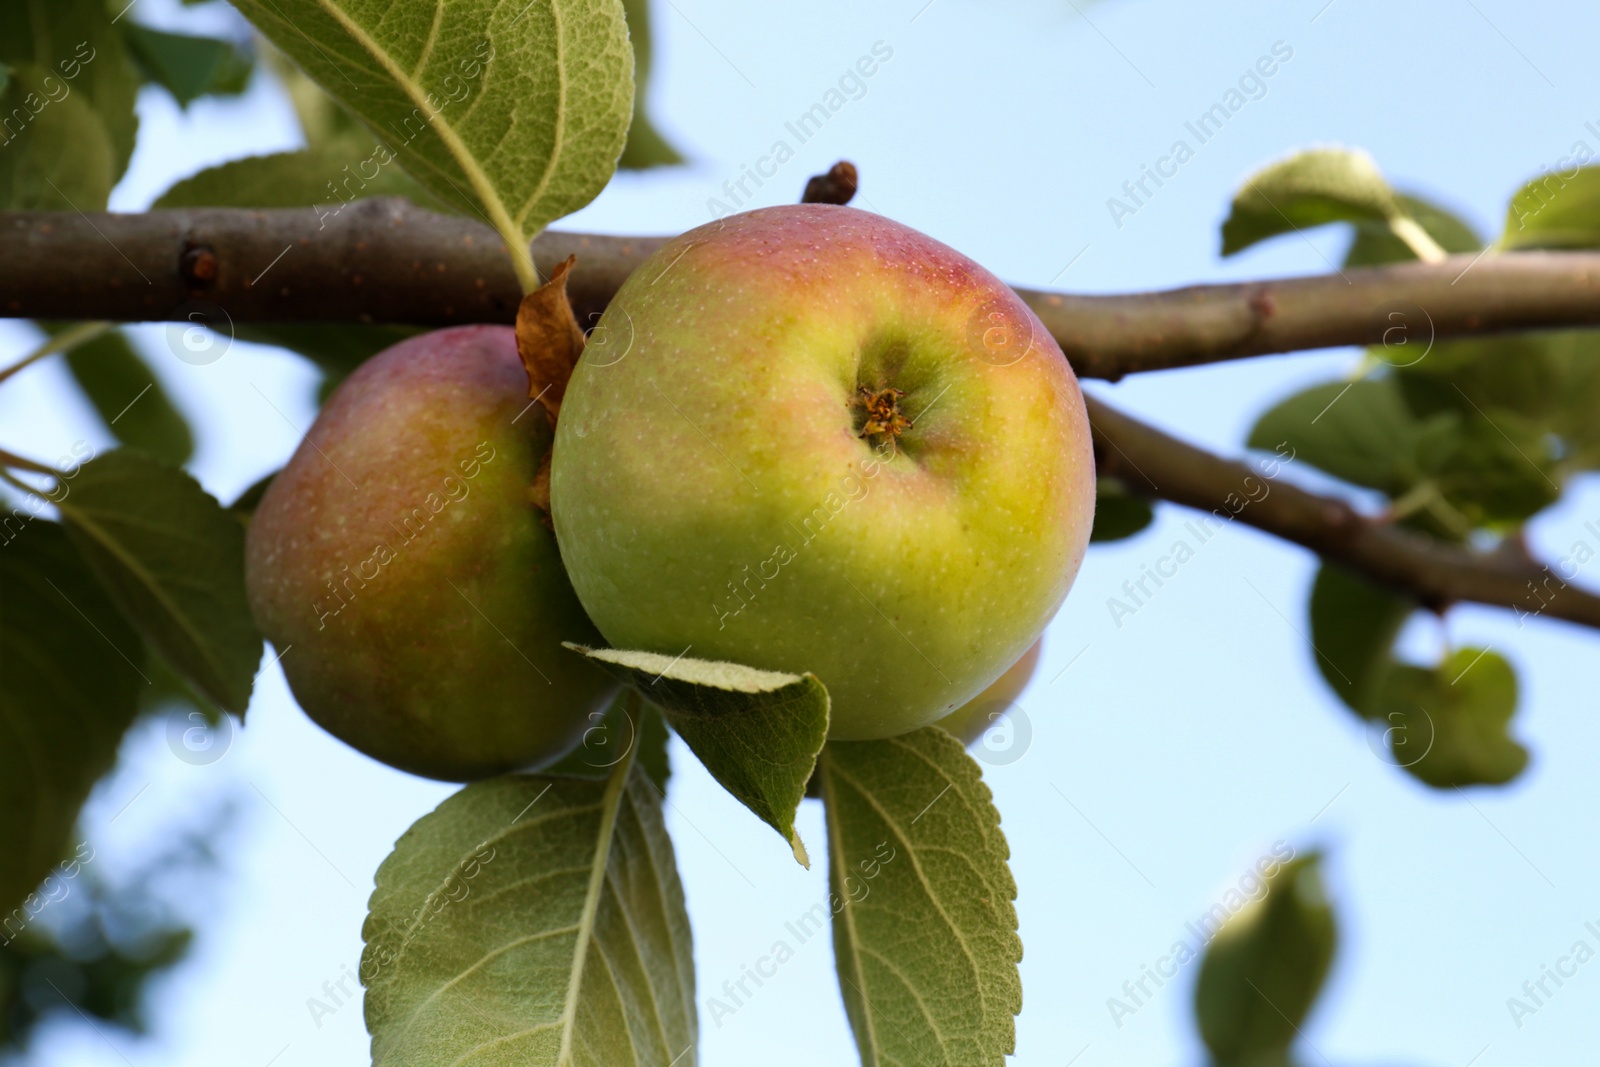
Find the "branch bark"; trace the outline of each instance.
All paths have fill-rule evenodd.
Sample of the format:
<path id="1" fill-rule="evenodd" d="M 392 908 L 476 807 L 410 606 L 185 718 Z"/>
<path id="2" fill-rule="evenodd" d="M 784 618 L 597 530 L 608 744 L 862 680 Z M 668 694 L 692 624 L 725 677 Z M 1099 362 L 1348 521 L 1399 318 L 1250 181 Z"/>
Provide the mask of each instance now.
<path id="1" fill-rule="evenodd" d="M 351 204 L 323 224 L 308 210 L 187 209 L 136 215 L 0 212 L 0 313 L 41 319 L 182 320 L 197 301 L 223 308 L 233 322 L 513 323 L 522 292 L 498 236 L 474 221 L 424 212 L 400 200 L 367 200 Z M 1405 329 L 1407 343 L 1500 331 L 1600 324 L 1600 253 L 1523 253 L 1345 271 L 1335 275 L 1113 296 L 1070 295 L 1019 289 L 1083 377 L 1115 379 L 1127 374 L 1309 348 L 1384 342 L 1386 330 Z M 1343 502 L 1276 482 L 1268 495 L 1237 512 L 1240 521 L 1318 552 L 1435 607 L 1468 600 L 1600 627 L 1600 598 L 1565 584 L 1530 558 L 1470 551 L 1365 517 Z M 1090 397 L 1100 471 L 1175 503 L 1223 514 L 1230 493 L 1247 496 L 1252 469 L 1185 444 Z M 546 232 L 532 244 L 536 264 L 545 276 L 570 254 L 580 258 L 567 288 L 581 323 L 590 324 L 628 275 L 665 239 Z"/>
<path id="2" fill-rule="evenodd" d="M 470 322 L 514 322 L 520 291 L 508 257 L 492 231 L 474 220 L 426 213 L 400 200 L 355 201 L 321 224 L 312 209 L 186 209 L 134 215 L 14 212 L 0 214 L 0 312 L 15 317 L 133 321 L 182 319 L 192 300 L 219 305 L 234 322 L 381 322 L 436 326 Z M 1600 253 L 1519 253 L 1348 270 L 1337 274 L 1124 295 L 1076 295 L 1017 289 L 1064 350 L 1080 377 L 1115 380 L 1127 374 L 1314 348 L 1396 342 L 1422 346 L 1435 339 L 1541 328 L 1600 325 Z M 570 254 L 580 256 L 569 289 L 581 322 L 589 325 L 618 286 L 664 238 L 595 236 L 551 231 L 533 242 L 535 262 L 545 275 Z"/>
<path id="3" fill-rule="evenodd" d="M 1093 433 L 1098 473 L 1118 477 L 1136 491 L 1236 520 L 1315 551 L 1437 610 L 1464 601 L 1514 609 L 1519 617 L 1545 615 L 1600 629 L 1600 597 L 1561 581 L 1549 568 L 1515 552 L 1476 552 L 1362 515 L 1344 501 L 1317 495 L 1282 481 L 1269 481 L 1262 472 L 1187 444 L 1118 411 L 1094 397 L 1086 396 Z"/>

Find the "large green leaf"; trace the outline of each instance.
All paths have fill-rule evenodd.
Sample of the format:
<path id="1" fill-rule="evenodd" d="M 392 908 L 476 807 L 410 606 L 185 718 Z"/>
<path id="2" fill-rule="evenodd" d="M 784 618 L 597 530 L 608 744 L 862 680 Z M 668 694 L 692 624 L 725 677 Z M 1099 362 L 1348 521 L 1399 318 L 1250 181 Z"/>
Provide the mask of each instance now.
<path id="1" fill-rule="evenodd" d="M 25 2 L 0 3 L 0 62 L 14 68 L 27 63 L 56 79 L 56 90 L 43 94 L 48 98 L 65 94 L 65 100 L 80 98 L 75 109 L 85 107 L 96 114 L 102 124 L 110 154 L 110 185 L 114 185 L 124 172 L 134 149 L 138 122 L 134 109 L 140 78 L 126 50 L 122 34 L 107 0 L 32 0 Z M 84 211 L 103 209 L 104 201 L 77 204 Z M 12 114 L 12 103 L 8 100 L 4 114 Z M 59 209 L 59 202 L 45 206 Z"/>
<path id="2" fill-rule="evenodd" d="M 586 1067 L 693 1067 L 697 1035 L 691 938 L 683 896 L 655 787 L 625 759 L 607 780 L 512 775 L 466 787 L 408 829 L 379 868 L 363 933 L 366 943 L 360 970 L 374 1063 L 387 1067 L 450 1064 Z"/>
<path id="3" fill-rule="evenodd" d="M 130 19 L 122 19 L 120 25 L 131 54 L 145 74 L 170 92 L 183 108 L 202 95 L 215 94 L 227 95 L 242 93 L 248 82 L 252 67 L 251 57 L 230 42 L 220 39 L 159 31 L 140 25 Z"/>
<path id="4" fill-rule="evenodd" d="M 1475 252 L 1483 248 L 1483 241 L 1470 224 L 1452 212 L 1424 198 L 1397 192 L 1396 200 L 1402 210 L 1408 215 L 1447 253 L 1456 254 Z M 1416 251 L 1396 234 L 1387 223 L 1356 222 L 1354 238 L 1346 254 L 1345 268 L 1371 266 L 1417 259 Z"/>
<path id="5" fill-rule="evenodd" d="M 62 84 L 46 69 L 30 63 L 12 63 L 6 91 L 0 95 L 0 116 L 28 116 L 28 122 L 0 128 L 0 208 L 14 210 L 96 211 L 104 208 L 117 175 L 114 151 L 105 123 L 84 94 L 70 94 L 51 101 L 46 86 Z"/>
<path id="6" fill-rule="evenodd" d="M 14 908 L 69 851 L 69 837 L 93 782 L 112 767 L 122 735 L 136 716 L 138 694 L 146 685 L 138 665 L 144 661 L 144 646 L 95 581 L 59 525 L 38 519 L 19 527 L 13 515 L 0 556 L 0 664 L 5 672 L 0 687 L 0 857 L 0 915 Z"/>
<path id="7" fill-rule="evenodd" d="M 640 169 L 683 162 L 683 158 L 653 126 L 648 113 L 648 84 L 651 65 L 652 37 L 649 0 L 623 0 L 629 32 L 635 56 L 635 90 L 632 121 L 619 166 L 628 169 Z"/>
<path id="8" fill-rule="evenodd" d="M 817 764 L 829 833 L 830 908 L 816 907 L 811 918 L 818 927 L 831 909 L 836 960 L 844 1001 L 864 1066 L 938 1064 L 984 1067 L 1001 1064 L 1014 1049 L 1014 1017 L 1023 1002 L 1018 967 L 1022 954 L 1014 902 L 1017 889 L 1008 865 L 1009 850 L 980 767 L 953 736 L 933 726 L 880 742 L 829 742 Z"/>
<path id="9" fill-rule="evenodd" d="M 659 707 L 671 725 L 719 783 L 786 839 L 799 862 L 809 867 L 809 857 L 794 825 L 794 817 L 827 737 L 830 697 L 814 674 L 796 675 L 760 670 L 741 665 L 637 651 L 594 649 L 568 643 L 567 647 L 582 654 Z"/>
<path id="10" fill-rule="evenodd" d="M 1219 1067 L 1282 1064 L 1299 1035 L 1326 977 L 1336 945 L 1335 919 L 1320 879 L 1320 855 L 1313 853 L 1285 865 L 1269 879 L 1267 895 L 1236 913 L 1219 929 L 1203 960 L 1195 991 L 1195 1008 L 1202 1038 Z"/>
<path id="11" fill-rule="evenodd" d="M 113 330 L 70 350 L 65 358 L 70 372 L 109 430 L 120 442 L 139 449 L 173 466 L 181 466 L 192 454 L 194 441 L 190 428 L 145 360 L 135 351 L 124 332 Z"/>
<path id="12" fill-rule="evenodd" d="M 1600 247 L 1600 167 L 1581 167 L 1568 171 L 1548 173 L 1527 183 L 1511 198 L 1501 243 L 1507 249 L 1549 248 L 1572 249 Z"/>
<path id="13" fill-rule="evenodd" d="M 1507 733 L 1517 705 L 1517 682 L 1514 670 L 1505 659 L 1493 651 L 1465 648 L 1456 650 L 1435 670 L 1403 665 L 1385 675 L 1376 700 L 1393 761 L 1433 788 L 1504 784 L 1519 775 L 1528 763 L 1528 751 Z"/>
<path id="14" fill-rule="evenodd" d="M 1366 717 L 1376 714 L 1373 703 L 1382 675 L 1392 664 L 1391 649 L 1402 627 L 1417 605 L 1405 598 L 1379 587 L 1336 565 L 1323 563 L 1313 582 L 1309 601 L 1310 637 L 1318 669 L 1331 689 L 1349 708 Z"/>
<path id="15" fill-rule="evenodd" d="M 1414 484 L 1418 476 L 1415 459 L 1418 429 L 1392 380 L 1379 379 L 1315 386 L 1283 400 L 1259 417 L 1247 440 L 1251 447 L 1271 450 L 1286 441 L 1298 458 L 1344 481 L 1397 495 Z"/>
<path id="16" fill-rule="evenodd" d="M 1404 229 L 1421 230 L 1406 214 L 1397 197 L 1367 152 L 1340 148 L 1320 148 L 1300 152 L 1266 167 L 1248 178 L 1234 196 L 1229 217 L 1224 221 L 1222 255 L 1231 255 L 1271 237 L 1335 222 L 1374 224 L 1395 230 L 1403 239 L 1416 237 Z"/>
<path id="17" fill-rule="evenodd" d="M 452 5 L 429 0 L 237 0 L 236 6 L 276 44 L 379 134 L 416 178 L 454 210 L 481 214 L 505 238 L 526 289 L 538 284 L 527 242 L 550 222 L 587 204 L 609 181 L 625 142 L 633 105 L 633 62 L 621 0 L 553 0 L 549 3 L 508 4 L 495 0 L 460 0 Z"/>
<path id="18" fill-rule="evenodd" d="M 182 678 L 226 710 L 244 712 L 262 649 L 262 639 L 249 613 L 244 586 L 244 528 L 186 473 L 129 450 L 117 450 L 90 461 L 67 486 L 71 490 L 58 504 L 70 535 L 116 603 L 144 637 Z"/>

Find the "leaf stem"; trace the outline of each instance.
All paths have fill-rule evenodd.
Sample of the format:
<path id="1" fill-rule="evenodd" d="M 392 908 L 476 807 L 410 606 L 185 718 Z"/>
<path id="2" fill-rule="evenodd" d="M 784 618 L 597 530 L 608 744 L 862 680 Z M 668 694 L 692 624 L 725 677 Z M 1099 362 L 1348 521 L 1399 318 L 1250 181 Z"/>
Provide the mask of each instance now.
<path id="1" fill-rule="evenodd" d="M 16 362 L 0 371 L 0 384 L 28 366 L 53 354 L 67 352 L 93 340 L 112 329 L 114 324 L 107 322 L 83 322 L 48 337 L 33 350 Z"/>
<path id="2" fill-rule="evenodd" d="M 1398 215 L 1388 220 L 1390 231 L 1411 249 L 1422 262 L 1433 264 L 1442 262 L 1448 258 L 1448 254 L 1416 220 L 1407 215 Z"/>
<path id="3" fill-rule="evenodd" d="M 5 450 L 0 450 L 0 467 L 9 467 L 52 476 L 56 476 L 58 472 L 52 468 L 40 462 L 28 459 Z M 17 482 L 0 469 L 0 477 L 29 490 L 34 491 L 23 483 Z"/>

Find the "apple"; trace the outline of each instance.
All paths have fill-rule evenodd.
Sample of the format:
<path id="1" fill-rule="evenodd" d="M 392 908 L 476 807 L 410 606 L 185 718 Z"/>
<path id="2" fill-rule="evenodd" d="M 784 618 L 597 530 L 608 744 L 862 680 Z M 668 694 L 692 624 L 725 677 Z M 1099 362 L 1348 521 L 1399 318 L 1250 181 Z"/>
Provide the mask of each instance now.
<path id="1" fill-rule="evenodd" d="M 937 725 L 955 736 L 966 746 L 970 747 L 980 739 L 1013 704 L 1032 678 L 1041 657 L 1043 638 L 1035 641 L 1021 658 L 1003 672 L 991 685 L 965 705 L 938 721 Z"/>
<path id="2" fill-rule="evenodd" d="M 527 494 L 553 437 L 544 411 L 528 402 L 528 383 L 510 327 L 473 326 L 430 333 L 404 341 L 365 362 L 336 390 L 286 467 L 272 480 L 252 518 L 247 539 L 246 579 L 253 614 L 278 651 L 291 689 L 308 716 L 350 745 L 397 768 L 436 779 L 468 780 L 548 763 L 568 750 L 616 691 L 615 683 L 559 643 L 598 639 L 563 571 L 556 542 Z"/>
<path id="3" fill-rule="evenodd" d="M 611 646 L 816 674 L 832 694 L 830 737 L 845 740 L 891 737 L 937 721 L 984 690 L 1032 644 L 1064 599 L 1081 562 L 1092 525 L 1095 490 L 1089 427 L 1077 380 L 1053 339 L 1014 293 L 982 267 L 925 235 L 874 214 L 828 204 L 754 210 L 699 228 L 668 242 L 628 279 L 602 317 L 567 387 L 556 430 L 551 483 L 553 520 L 563 559 L 580 601 Z"/>

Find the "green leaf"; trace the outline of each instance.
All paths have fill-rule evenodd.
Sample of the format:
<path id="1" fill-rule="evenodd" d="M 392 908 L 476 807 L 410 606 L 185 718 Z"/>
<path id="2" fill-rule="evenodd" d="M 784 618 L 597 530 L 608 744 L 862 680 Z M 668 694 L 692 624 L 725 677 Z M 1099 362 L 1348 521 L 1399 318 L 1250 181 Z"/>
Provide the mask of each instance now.
<path id="1" fill-rule="evenodd" d="M 484 1065 L 613 1067 L 618 1064 L 693 1067 L 697 1037 L 691 936 L 682 891 L 656 791 L 641 770 L 624 761 L 607 781 L 513 775 L 467 786 L 409 828 L 379 869 L 363 933 L 366 944 L 360 968 L 373 1061 L 391 1067 L 471 1062 Z"/>
<path id="2" fill-rule="evenodd" d="M 1549 416 L 1549 425 L 1562 439 L 1568 452 L 1565 463 L 1574 470 L 1600 470 L 1600 384 L 1600 331 L 1565 331 L 1547 335 L 1551 361 L 1559 381 L 1558 402 Z"/>
<path id="3" fill-rule="evenodd" d="M 1398 199 L 1370 156 L 1363 151 L 1338 148 L 1324 148 L 1300 152 L 1269 166 L 1246 179 L 1234 197 L 1230 214 L 1222 228 L 1224 256 L 1231 255 L 1268 238 L 1335 222 L 1369 223 L 1387 227 L 1406 217 Z"/>
<path id="4" fill-rule="evenodd" d="M 1395 370 L 1396 380 L 1407 406 L 1422 418 L 1445 410 L 1469 415 L 1488 408 L 1508 409 L 1538 419 L 1563 402 L 1563 384 L 1549 333 L 1436 342 L 1424 357 Z"/>
<path id="5" fill-rule="evenodd" d="M 215 94 L 234 95 L 242 92 L 248 83 L 252 67 L 251 57 L 230 42 L 213 38 L 172 33 L 152 29 L 126 19 L 119 22 L 131 54 L 146 75 L 171 93 L 183 108 L 202 95 Z"/>
<path id="6" fill-rule="evenodd" d="M 30 63 L 15 63 L 4 95 L 0 97 L 0 115 L 13 116 L 11 125 L 0 126 L 0 209 L 21 210 L 95 211 L 104 209 L 117 174 L 114 151 L 105 124 L 83 94 L 70 94 L 51 101 L 46 87 L 62 83 L 45 69 Z M 15 120 L 18 115 L 27 116 L 25 125 Z"/>
<path id="7" fill-rule="evenodd" d="M 1429 473 L 1443 497 L 1475 526 L 1518 526 L 1561 496 L 1550 436 L 1536 424 L 1514 412 L 1488 408 L 1463 417 L 1458 431 L 1449 439 L 1452 446 L 1427 460 Z"/>
<path id="8" fill-rule="evenodd" d="M 1195 991 L 1195 1009 L 1202 1038 L 1219 1066 L 1282 1062 L 1298 1036 L 1325 980 L 1334 953 L 1337 936 L 1335 920 L 1320 878 L 1320 855 L 1314 853 L 1286 864 L 1269 879 L 1267 895 L 1236 913 L 1218 930 L 1203 960 Z"/>
<path id="9" fill-rule="evenodd" d="M 138 124 L 135 107 L 140 80 L 106 0 L 51 0 L 47 2 L 0 3 L 0 61 L 15 68 L 20 64 L 31 64 L 55 79 L 55 89 L 44 94 L 48 98 L 63 97 L 62 101 L 79 98 L 72 109 L 93 111 L 102 124 L 110 153 L 108 189 L 124 173 L 134 148 Z M 104 201 L 92 204 L 78 203 L 82 210 L 99 210 Z M 11 115 L 13 103 L 7 99 L 4 114 Z"/>
<path id="10" fill-rule="evenodd" d="M 278 77 L 294 108 L 308 145 L 316 147 L 352 133 L 371 140 L 371 135 L 357 118 L 270 42 L 258 40 L 264 64 Z"/>
<path id="11" fill-rule="evenodd" d="M 1108 542 L 1128 538 L 1148 527 L 1154 518 L 1153 506 L 1148 498 L 1133 493 L 1122 480 L 1110 477 L 1098 477 L 1096 483 L 1096 499 L 1090 542 Z"/>
<path id="12" fill-rule="evenodd" d="M 829 864 L 835 955 L 843 998 L 864 1067 L 919 1064 L 1000 1065 L 1014 1049 L 1014 1017 L 1023 1002 L 1018 967 L 1022 954 L 1014 902 L 1017 889 L 1008 865 L 1009 850 L 980 767 L 955 738 L 935 726 L 886 740 L 829 743 L 817 765 L 829 832 Z"/>
<path id="13" fill-rule="evenodd" d="M 217 726 L 225 714 L 216 704 L 199 694 L 159 657 L 150 657 L 142 668 L 151 684 L 141 687 L 139 709 L 140 715 L 172 715 L 189 722 L 189 712 L 198 712 L 206 725 Z"/>
<path id="14" fill-rule="evenodd" d="M 1387 378 L 1315 386 L 1277 403 L 1259 418 L 1248 438 L 1249 447 L 1270 450 L 1287 441 L 1297 458 L 1347 482 L 1397 495 L 1414 484 L 1418 477 L 1415 460 L 1418 429 L 1393 382 Z"/>
<path id="15" fill-rule="evenodd" d="M 632 119 L 624 149 L 618 165 L 626 169 L 641 169 L 684 162 L 683 158 L 654 127 L 647 112 L 647 90 L 651 65 L 652 38 L 648 0 L 622 0 L 635 58 L 635 89 Z"/>
<path id="16" fill-rule="evenodd" d="M 1517 705 L 1517 682 L 1514 670 L 1505 659 L 1492 651 L 1467 648 L 1455 650 L 1436 670 L 1404 665 L 1387 674 L 1379 691 L 1377 708 L 1387 726 L 1385 733 L 1394 761 L 1423 783 L 1438 789 L 1477 785 L 1502 785 L 1517 777 L 1528 764 L 1528 751 L 1507 733 Z"/>
<path id="17" fill-rule="evenodd" d="M 1571 172 L 1551 172 L 1529 182 L 1512 196 L 1500 245 L 1509 250 L 1538 248 L 1575 249 L 1600 247 L 1600 167 L 1583 167 Z"/>
<path id="18" fill-rule="evenodd" d="M 1408 215 L 1447 253 L 1456 254 L 1475 252 L 1483 248 L 1483 241 L 1470 224 L 1448 210 L 1423 198 L 1397 192 L 1396 199 L 1401 209 Z M 1356 222 L 1354 238 L 1346 254 L 1345 268 L 1372 266 L 1415 260 L 1417 255 L 1413 248 L 1395 234 L 1388 223 Z"/>
<path id="19" fill-rule="evenodd" d="M 234 160 L 204 170 L 174 184 L 152 205 L 156 208 L 215 206 L 248 207 L 313 207 L 322 221 L 335 216 L 349 200 L 377 196 L 399 196 L 425 207 L 437 207 L 437 202 L 392 160 L 392 156 L 369 138 L 348 138 L 311 148 Z"/>
<path id="20" fill-rule="evenodd" d="M 97 584 L 59 525 L 38 519 L 19 525 L 20 508 L 7 519 L 0 555 L 0 659 L 5 675 L 0 691 L 0 856 L 0 915 L 21 902 L 65 854 L 80 809 L 95 781 L 112 768 L 123 733 L 136 716 L 138 694 L 146 685 L 138 666 L 145 652 L 137 636 Z"/>
<path id="21" fill-rule="evenodd" d="M 828 732 L 829 698 L 824 685 L 812 674 L 797 675 L 766 671 L 729 663 L 614 649 L 595 649 L 564 642 L 658 706 L 670 724 L 719 783 L 788 841 L 798 862 L 809 867 L 808 854 L 794 826 L 794 819 Z"/>
<path id="22" fill-rule="evenodd" d="M 1365 717 L 1375 716 L 1374 699 L 1383 675 L 1394 662 L 1390 651 L 1404 624 L 1416 607 L 1412 601 L 1375 585 L 1345 569 L 1324 562 L 1313 581 L 1309 602 L 1310 634 L 1318 669 L 1329 686 L 1348 707 Z"/>
<path id="23" fill-rule="evenodd" d="M 633 59 L 621 0 L 553 0 L 548 4 L 512 5 L 493 0 L 464 0 L 448 5 L 429 0 L 405 0 L 379 5 L 352 0 L 240 0 L 235 4 L 269 38 L 380 135 L 414 176 L 451 208 L 481 214 L 505 239 L 526 290 L 538 284 L 528 245 L 530 238 L 554 220 L 587 204 L 608 183 L 624 145 L 633 105 Z"/>
<path id="24" fill-rule="evenodd" d="M 67 485 L 71 491 L 58 504 L 70 536 L 119 607 L 148 642 L 182 678 L 226 710 L 242 713 L 247 705 L 263 642 L 248 611 L 244 586 L 244 528 L 187 474 L 132 451 L 118 450 L 91 460 Z"/>
<path id="25" fill-rule="evenodd" d="M 111 434 L 124 444 L 135 447 L 168 464 L 180 467 L 192 454 L 194 442 L 190 428 L 145 360 L 135 350 L 124 333 L 114 330 L 70 350 L 66 357 L 67 367 Z"/>

